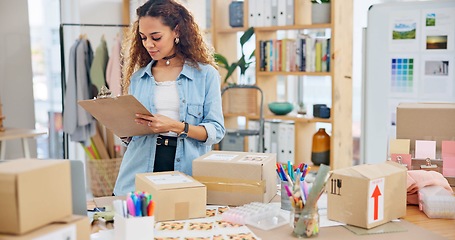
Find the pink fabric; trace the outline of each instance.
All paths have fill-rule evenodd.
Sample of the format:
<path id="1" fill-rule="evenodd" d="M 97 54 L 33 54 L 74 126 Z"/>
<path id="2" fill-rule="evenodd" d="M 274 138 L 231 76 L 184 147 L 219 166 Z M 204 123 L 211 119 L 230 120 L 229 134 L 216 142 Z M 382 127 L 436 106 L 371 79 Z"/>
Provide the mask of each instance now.
<path id="1" fill-rule="evenodd" d="M 121 37 L 117 36 L 113 45 L 112 46 L 111 56 L 109 59 L 106 70 L 106 82 L 107 82 L 113 96 L 116 96 L 121 95 L 121 70 L 120 55 L 121 47 L 120 38 Z"/>
<path id="2" fill-rule="evenodd" d="M 418 190 L 422 188 L 427 186 L 431 186 L 435 185 L 443 187 L 452 193 L 453 191 L 448 182 L 441 173 L 435 171 L 417 170 L 409 170 L 407 173 L 407 204 L 419 204 L 418 194 Z"/>

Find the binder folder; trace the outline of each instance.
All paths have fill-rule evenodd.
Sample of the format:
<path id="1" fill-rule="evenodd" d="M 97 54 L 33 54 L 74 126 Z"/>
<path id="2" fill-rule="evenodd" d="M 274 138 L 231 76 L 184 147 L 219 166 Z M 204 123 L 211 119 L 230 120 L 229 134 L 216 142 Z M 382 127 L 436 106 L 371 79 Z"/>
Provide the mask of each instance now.
<path id="1" fill-rule="evenodd" d="M 130 95 L 122 95 L 124 96 L 99 98 L 95 99 L 78 101 L 78 104 L 87 111 L 102 124 L 116 135 L 119 137 L 124 137 L 154 134 L 154 133 L 149 127 L 136 123 L 135 120 L 137 113 L 141 114 L 152 115 L 134 96 Z"/>

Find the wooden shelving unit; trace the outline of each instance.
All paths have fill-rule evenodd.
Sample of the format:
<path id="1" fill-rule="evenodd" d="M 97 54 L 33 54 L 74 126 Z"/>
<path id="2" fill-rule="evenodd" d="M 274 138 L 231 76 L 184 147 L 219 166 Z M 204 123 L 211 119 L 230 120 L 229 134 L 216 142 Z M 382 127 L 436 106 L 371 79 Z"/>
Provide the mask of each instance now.
<path id="1" fill-rule="evenodd" d="M 288 26 L 255 27 L 256 49 L 258 49 L 260 40 L 272 39 L 277 37 L 277 31 L 313 29 L 331 29 L 331 51 L 330 72 L 259 72 L 259 65 L 256 65 L 256 83 L 265 93 L 264 111 L 266 120 L 271 119 L 291 120 L 295 122 L 295 161 L 310 163 L 312 136 L 317 131 L 316 122 L 332 123 L 331 144 L 331 169 L 336 169 L 352 165 L 353 158 L 352 147 L 352 26 L 353 0 L 331 0 L 331 23 L 323 24 L 311 24 L 311 0 L 295 0 L 295 25 Z M 312 118 L 307 116 L 275 116 L 267 109 L 267 103 L 277 100 L 276 89 L 278 76 L 330 76 L 332 81 L 331 96 L 332 94 L 331 119 Z M 237 59 L 236 53 L 238 41 L 237 33 L 246 30 L 249 25 L 247 16 L 248 10 L 248 0 L 244 1 L 244 28 L 231 28 L 229 24 L 228 9 L 230 1 L 220 0 L 212 0 L 212 40 L 216 51 L 224 55 L 231 61 Z M 225 114 L 226 127 L 235 127 L 237 114 Z M 259 119 L 257 114 L 245 115 L 246 121 Z M 226 73 L 223 68 L 219 70 L 222 76 Z M 256 52 L 258 60 L 258 50 Z"/>

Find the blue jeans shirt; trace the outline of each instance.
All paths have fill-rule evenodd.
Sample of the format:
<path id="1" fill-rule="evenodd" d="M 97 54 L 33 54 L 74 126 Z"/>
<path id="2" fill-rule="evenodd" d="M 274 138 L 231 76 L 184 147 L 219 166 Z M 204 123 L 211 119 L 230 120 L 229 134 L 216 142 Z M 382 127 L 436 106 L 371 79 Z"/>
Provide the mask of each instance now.
<path id="1" fill-rule="evenodd" d="M 179 110 L 180 121 L 188 122 L 191 125 L 204 126 L 208 136 L 205 143 L 191 138 L 182 139 L 178 138 L 174 165 L 174 169 L 192 176 L 192 161 L 211 150 L 212 145 L 221 141 L 225 134 L 224 119 L 222 111 L 222 107 L 220 85 L 220 76 L 217 70 L 210 65 L 199 64 L 200 70 L 197 69 L 185 63 L 181 72 L 177 79 L 177 87 L 179 96 L 169 96 L 179 98 L 180 105 Z M 157 134 L 140 136 L 133 136 L 124 155 L 114 190 L 114 195 L 126 195 L 127 193 L 135 190 L 135 175 L 138 173 L 153 172 L 156 147 Z M 151 71 L 151 67 L 154 61 L 153 60 L 145 67 L 140 69 L 132 75 L 129 92 L 139 100 L 152 114 L 156 112 L 156 107 L 152 97 L 155 90 L 155 81 Z"/>

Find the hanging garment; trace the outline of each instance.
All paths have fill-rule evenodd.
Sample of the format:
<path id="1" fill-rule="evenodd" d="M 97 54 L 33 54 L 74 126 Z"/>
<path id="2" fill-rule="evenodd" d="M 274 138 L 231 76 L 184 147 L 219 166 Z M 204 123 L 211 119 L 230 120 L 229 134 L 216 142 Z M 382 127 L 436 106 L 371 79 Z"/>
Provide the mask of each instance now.
<path id="1" fill-rule="evenodd" d="M 110 90 L 111 90 L 113 96 L 116 96 L 121 95 L 121 70 L 120 53 L 121 49 L 120 36 L 117 36 L 114 41 L 111 51 L 111 56 L 109 59 L 106 71 L 106 81 Z"/>
<path id="2" fill-rule="evenodd" d="M 102 86 L 106 86 L 106 81 L 105 77 L 107 64 L 109 59 L 108 53 L 107 44 L 103 35 L 100 41 L 100 43 L 96 49 L 92 64 L 90 68 L 90 78 L 92 82 L 97 88 L 98 92 Z"/>
<path id="3" fill-rule="evenodd" d="M 90 145 L 90 137 L 96 133 L 96 123 L 94 118 L 87 112 L 77 104 L 78 101 L 92 98 L 94 94 L 89 76 L 89 68 L 93 59 L 93 53 L 89 41 L 86 39 L 78 39 L 73 45 L 70 50 L 70 54 L 69 58 L 67 83 L 65 93 L 63 118 L 64 127 L 64 131 L 70 135 L 71 141 L 83 143 L 85 145 Z"/>

